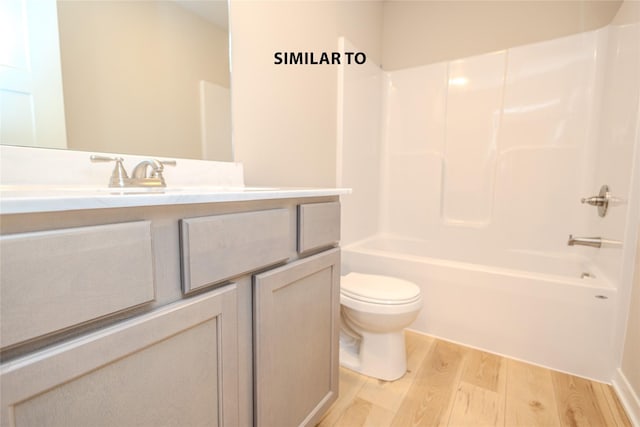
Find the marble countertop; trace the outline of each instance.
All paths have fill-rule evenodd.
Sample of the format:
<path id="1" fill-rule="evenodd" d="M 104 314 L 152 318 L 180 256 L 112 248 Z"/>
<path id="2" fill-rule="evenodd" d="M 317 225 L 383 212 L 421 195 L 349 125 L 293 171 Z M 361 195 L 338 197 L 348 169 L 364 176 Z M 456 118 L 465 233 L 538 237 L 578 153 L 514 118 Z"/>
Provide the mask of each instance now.
<path id="1" fill-rule="evenodd" d="M 203 186 L 164 188 L 106 188 L 75 186 L 40 186 L 0 185 L 0 214 L 13 214 L 60 211 L 170 205 L 227 202 L 331 196 L 349 194 L 352 190 L 341 188 L 283 188 L 261 187 L 209 187 Z"/>

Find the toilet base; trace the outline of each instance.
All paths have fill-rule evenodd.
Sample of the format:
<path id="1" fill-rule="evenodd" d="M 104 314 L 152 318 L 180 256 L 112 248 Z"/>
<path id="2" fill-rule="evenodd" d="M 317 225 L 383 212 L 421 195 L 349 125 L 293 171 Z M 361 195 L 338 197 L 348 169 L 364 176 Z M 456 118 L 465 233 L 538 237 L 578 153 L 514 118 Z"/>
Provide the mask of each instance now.
<path id="1" fill-rule="evenodd" d="M 386 333 L 374 333 L 360 332 L 363 336 L 358 340 L 341 332 L 340 343 L 340 365 L 346 368 L 364 375 L 388 381 L 396 380 L 405 375 L 407 369 L 405 341 L 403 331 Z"/>

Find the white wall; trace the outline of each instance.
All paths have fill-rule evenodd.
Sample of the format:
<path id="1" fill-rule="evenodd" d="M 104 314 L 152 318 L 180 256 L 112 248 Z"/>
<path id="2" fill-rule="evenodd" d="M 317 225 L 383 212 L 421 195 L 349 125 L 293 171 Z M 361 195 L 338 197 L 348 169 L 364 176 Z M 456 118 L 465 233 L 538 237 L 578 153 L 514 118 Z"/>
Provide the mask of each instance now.
<path id="1" fill-rule="evenodd" d="M 250 185 L 283 186 L 332 186 L 336 184 L 337 94 L 337 65 L 275 65 L 273 57 L 275 51 L 333 52 L 338 50 L 338 37 L 345 34 L 374 62 L 380 58 L 380 31 L 382 16 L 382 2 L 304 1 L 251 1 L 233 0 L 230 9 L 230 19 L 232 39 L 232 111 L 235 160 L 245 164 L 246 182 Z"/>
<path id="2" fill-rule="evenodd" d="M 593 1 L 589 0 L 519 1 L 474 0 L 440 1 L 436 0 L 422 1 L 392 0 L 384 2 L 383 65 L 385 70 L 396 70 L 487 53 L 596 29 L 609 24 L 622 0 Z"/>

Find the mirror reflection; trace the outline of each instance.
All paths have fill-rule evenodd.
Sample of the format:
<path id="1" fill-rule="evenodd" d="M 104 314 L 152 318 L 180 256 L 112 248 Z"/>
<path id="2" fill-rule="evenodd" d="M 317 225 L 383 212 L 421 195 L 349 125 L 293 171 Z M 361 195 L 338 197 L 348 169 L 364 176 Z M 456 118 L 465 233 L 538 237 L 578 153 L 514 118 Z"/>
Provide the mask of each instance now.
<path id="1" fill-rule="evenodd" d="M 69 148 L 75 150 L 231 161 L 232 157 L 231 133 L 228 13 L 226 1 L 105 1 L 3 0 L 3 9 L 13 8 L 12 28 L 17 36 L 13 48 L 2 47 L 1 64 L 14 63 L 12 69 L 23 69 L 33 83 L 28 87 L 10 87 L 3 76 L 1 88 L 3 111 L 8 111 L 7 102 L 14 102 L 13 129 L 2 128 L 0 142 L 10 144 Z M 62 71 L 56 83 L 51 39 L 59 42 L 59 67 Z M 56 86 L 60 88 L 63 107 L 51 92 Z M 47 78 L 44 89 L 34 82 Z M 42 106 L 37 101 L 50 97 Z M 43 129 L 42 123 L 56 124 Z M 28 52 L 19 52 L 28 45 Z M 33 100 L 30 112 L 28 100 Z M 3 123 L 9 123 L 5 113 Z M 37 70 L 39 63 L 44 70 Z"/>

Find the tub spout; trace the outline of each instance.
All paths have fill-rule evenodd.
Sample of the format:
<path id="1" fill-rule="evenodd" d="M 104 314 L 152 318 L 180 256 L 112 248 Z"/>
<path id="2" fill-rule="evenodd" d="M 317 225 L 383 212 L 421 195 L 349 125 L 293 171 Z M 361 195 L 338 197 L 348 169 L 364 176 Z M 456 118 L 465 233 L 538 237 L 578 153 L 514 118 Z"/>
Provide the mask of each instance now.
<path id="1" fill-rule="evenodd" d="M 604 239 L 600 237 L 574 237 L 573 235 L 569 235 L 569 238 L 567 244 L 570 246 L 578 245 L 587 246 L 598 248 L 605 246 L 616 247 L 620 247 L 622 244 L 622 242 L 616 240 L 612 240 Z"/>
<path id="2" fill-rule="evenodd" d="M 574 237 L 573 235 L 569 235 L 569 238 L 567 243 L 569 246 L 580 245 L 593 247 L 598 248 L 602 247 L 602 242 L 601 238 L 597 237 Z"/>

